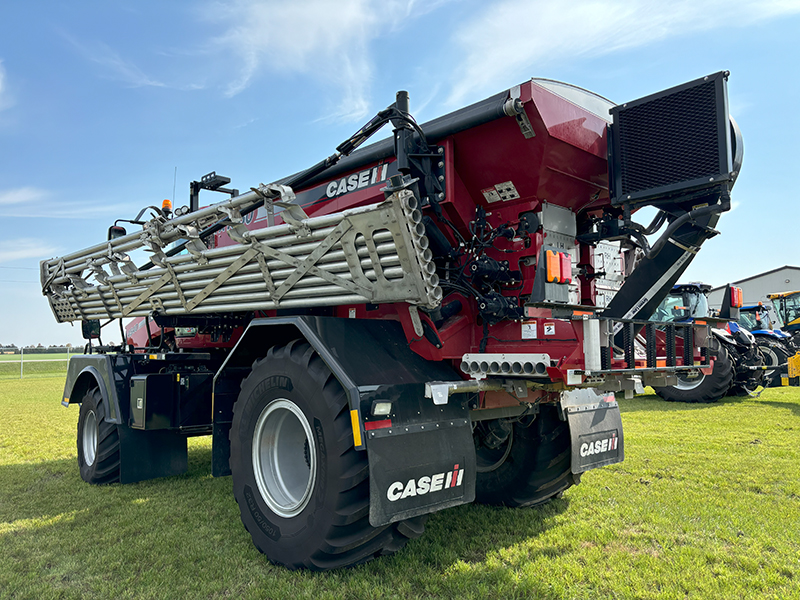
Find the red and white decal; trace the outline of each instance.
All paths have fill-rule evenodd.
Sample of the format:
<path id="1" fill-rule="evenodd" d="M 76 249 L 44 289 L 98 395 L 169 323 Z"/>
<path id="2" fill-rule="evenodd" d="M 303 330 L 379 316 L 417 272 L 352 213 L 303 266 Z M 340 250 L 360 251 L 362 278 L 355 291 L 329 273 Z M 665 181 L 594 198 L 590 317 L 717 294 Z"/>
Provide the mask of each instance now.
<path id="1" fill-rule="evenodd" d="M 392 502 L 409 497 L 438 492 L 450 488 L 458 487 L 462 485 L 464 472 L 464 468 L 459 469 L 459 464 L 455 464 L 452 471 L 438 473 L 421 477 L 417 479 L 412 478 L 405 482 L 397 481 L 391 484 L 387 491 L 387 499 Z"/>
<path id="2" fill-rule="evenodd" d="M 327 185 L 326 194 L 327 198 L 332 198 L 382 182 L 386 179 L 388 168 L 388 164 L 383 164 L 353 174 L 347 177 L 332 181 Z"/>
<path id="3" fill-rule="evenodd" d="M 581 444 L 580 449 L 580 456 L 585 457 L 617 450 L 619 438 L 617 436 L 615 432 L 609 438 Z"/>

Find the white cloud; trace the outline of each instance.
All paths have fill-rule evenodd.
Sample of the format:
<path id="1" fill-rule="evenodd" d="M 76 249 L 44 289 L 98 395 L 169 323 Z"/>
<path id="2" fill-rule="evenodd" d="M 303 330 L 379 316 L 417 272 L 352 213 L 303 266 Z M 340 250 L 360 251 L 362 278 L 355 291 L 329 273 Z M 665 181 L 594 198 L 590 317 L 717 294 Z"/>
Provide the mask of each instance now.
<path id="1" fill-rule="evenodd" d="M 164 83 L 154 79 L 147 75 L 134 63 L 123 59 L 118 53 L 105 43 L 98 41 L 80 40 L 65 32 L 62 32 L 63 37 L 86 59 L 101 66 L 106 74 L 113 79 L 121 81 L 133 87 L 143 87 L 147 86 L 158 87 L 167 87 Z"/>
<path id="2" fill-rule="evenodd" d="M 785 14 L 800 12 L 800 0 L 768 0 L 756 3 L 746 0 L 677 0 L 670 2 L 654 2 L 647 0 L 574 0 L 568 3 L 551 0 L 503 0 L 490 4 L 464 24 L 452 37 L 462 56 L 461 65 L 456 68 L 449 104 L 461 104 L 479 94 L 497 91 L 522 72 L 589 54 L 597 56 L 652 43 L 674 36 L 722 27 L 737 28 Z"/>
<path id="3" fill-rule="evenodd" d="M 44 240 L 29 238 L 21 238 L 17 239 L 0 241 L 0 262 L 7 262 L 21 259 L 34 258 L 41 260 L 48 258 L 54 255 L 58 248 Z"/>
<path id="4" fill-rule="evenodd" d="M 52 192 L 42 189 L 29 186 L 7 190 L 0 190 L 0 217 L 9 218 L 66 219 L 83 219 L 96 217 L 113 216 L 126 210 L 130 210 L 129 206 L 119 203 L 111 204 L 94 201 L 73 201 L 56 198 Z"/>
<path id="5" fill-rule="evenodd" d="M 396 31 L 412 18 L 417 18 L 436 9 L 449 0 L 433 0 L 422 3 L 412 0 L 392 0 L 385 2 L 370 0 L 308 0 L 304 2 L 233 0 L 207 5 L 203 13 L 207 19 L 228 24 L 225 32 L 214 41 L 218 50 L 233 55 L 238 65 L 237 74 L 226 84 L 225 95 L 233 96 L 245 90 L 264 72 L 309 74 L 335 93 L 330 95 L 339 99 L 332 118 L 344 121 L 355 121 L 367 117 L 369 110 L 369 96 L 374 66 L 370 57 L 370 44 L 384 34 Z"/>
<path id="6" fill-rule="evenodd" d="M 27 203 L 41 200 L 43 198 L 47 195 L 47 191 L 32 187 L 23 187 L 4 191 L 0 190 L 0 206 Z"/>
<path id="7" fill-rule="evenodd" d="M 132 61 L 125 59 L 114 49 L 101 41 L 79 40 L 67 33 L 62 32 L 63 37 L 87 60 L 100 66 L 106 77 L 121 82 L 130 87 L 151 87 L 166 88 L 190 91 L 199 89 L 203 89 L 204 85 L 199 83 L 177 83 L 173 82 L 167 83 L 149 75 Z"/>
<path id="8" fill-rule="evenodd" d="M 122 211 L 130 211 L 131 207 L 124 204 L 105 204 L 98 202 L 64 202 L 54 203 L 50 202 L 44 203 L 40 202 L 34 205 L 30 204 L 12 206 L 0 211 L 0 217 L 7 218 L 28 218 L 40 220 L 45 219 L 79 219 L 84 220 L 94 218 L 119 217 L 120 214 L 126 214 Z"/>
<path id="9" fill-rule="evenodd" d="M 238 58 L 239 68 L 237 74 L 226 86 L 226 95 L 233 96 L 242 92 L 265 70 L 281 73 L 299 73 L 315 75 L 326 84 L 339 90 L 342 96 L 337 117 L 347 120 L 362 118 L 368 111 L 366 96 L 372 73 L 367 54 L 367 43 L 380 29 L 380 11 L 373 9 L 366 0 L 347 0 L 335 3 L 324 0 L 311 0 L 307 2 L 256 2 L 239 0 L 224 5 L 215 5 L 208 13 L 209 18 L 221 18 L 231 24 L 224 34 L 214 41 L 225 52 L 229 52 Z"/>

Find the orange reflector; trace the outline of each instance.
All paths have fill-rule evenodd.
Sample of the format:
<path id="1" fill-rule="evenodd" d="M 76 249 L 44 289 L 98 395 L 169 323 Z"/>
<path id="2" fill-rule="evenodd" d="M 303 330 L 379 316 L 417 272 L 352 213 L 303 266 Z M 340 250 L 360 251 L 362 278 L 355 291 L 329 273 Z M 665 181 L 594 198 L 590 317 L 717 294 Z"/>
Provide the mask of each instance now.
<path id="1" fill-rule="evenodd" d="M 571 258 L 569 253 L 565 252 L 559 252 L 560 260 L 560 267 L 561 277 L 560 281 L 563 283 L 570 283 L 572 279 Z"/>
<path id="2" fill-rule="evenodd" d="M 358 414 L 358 410 L 350 410 L 352 430 L 353 430 L 354 444 L 357 447 L 362 445 L 362 441 L 359 421 Z"/>
<path id="3" fill-rule="evenodd" d="M 557 283 L 561 281 L 561 264 L 558 252 L 547 250 L 546 253 L 547 281 L 553 283 Z"/>
<path id="4" fill-rule="evenodd" d="M 742 288 L 738 287 L 731 287 L 731 308 L 741 308 L 743 305 L 743 292 Z"/>

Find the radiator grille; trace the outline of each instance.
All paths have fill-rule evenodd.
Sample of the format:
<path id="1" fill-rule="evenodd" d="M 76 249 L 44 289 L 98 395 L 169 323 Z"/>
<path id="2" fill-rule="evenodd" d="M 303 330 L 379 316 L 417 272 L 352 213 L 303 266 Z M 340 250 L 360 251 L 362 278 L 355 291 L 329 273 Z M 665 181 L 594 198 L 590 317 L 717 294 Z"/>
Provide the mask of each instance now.
<path id="1" fill-rule="evenodd" d="M 728 118 L 725 114 L 724 81 L 717 77 L 711 77 L 694 85 L 686 86 L 614 109 L 615 118 L 613 135 L 615 150 L 611 163 L 616 172 L 612 177 L 616 199 L 621 201 L 631 196 L 635 199 L 650 196 L 651 191 L 674 191 L 683 188 L 682 183 L 715 180 L 728 172 L 727 142 L 726 131 Z"/>

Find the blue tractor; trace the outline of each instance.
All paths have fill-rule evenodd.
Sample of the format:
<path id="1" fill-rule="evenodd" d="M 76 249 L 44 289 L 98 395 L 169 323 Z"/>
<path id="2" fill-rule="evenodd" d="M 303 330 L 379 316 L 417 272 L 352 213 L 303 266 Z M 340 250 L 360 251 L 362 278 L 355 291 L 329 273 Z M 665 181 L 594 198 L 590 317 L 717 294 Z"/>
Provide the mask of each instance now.
<path id="1" fill-rule="evenodd" d="M 740 315 L 738 321 L 730 325 L 731 329 L 742 327 L 748 330 L 754 337 L 764 358 L 764 365 L 773 368 L 765 372 L 763 386 L 770 387 L 781 385 L 783 377 L 787 377 L 787 362 L 789 357 L 794 355 L 797 351 L 792 335 L 782 330 L 783 324 L 779 316 L 771 305 L 760 302 L 755 305 L 743 306 L 740 310 Z"/>
<path id="2" fill-rule="evenodd" d="M 728 395 L 740 395 L 752 393 L 762 382 L 764 359 L 754 336 L 745 329 L 735 325 L 731 327 L 716 327 L 711 330 L 714 338 L 708 347 L 713 359 L 713 367 L 710 373 L 693 376 L 677 374 L 677 384 L 654 388 L 655 392 L 666 401 L 713 403 Z M 650 320 L 659 323 L 686 323 L 710 318 L 707 294 L 712 289 L 710 285 L 700 283 L 676 284 L 658 307 Z M 737 291 L 740 297 L 741 291 L 737 288 L 731 288 Z"/>

